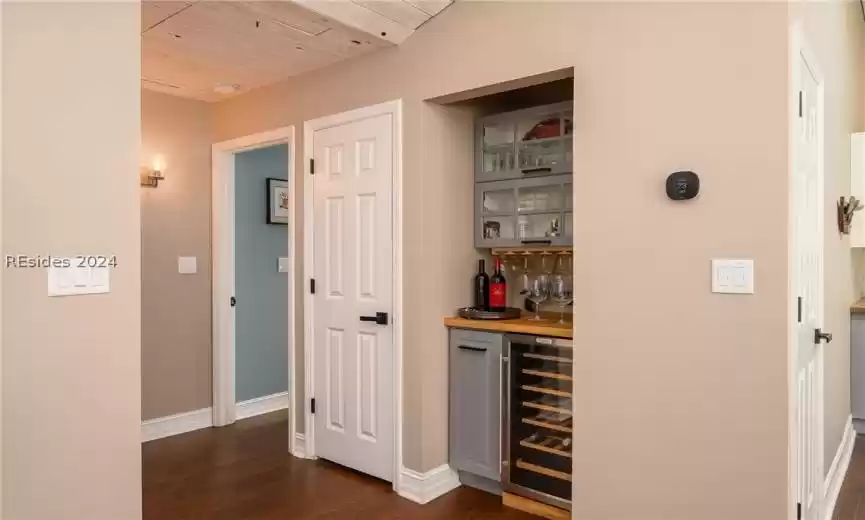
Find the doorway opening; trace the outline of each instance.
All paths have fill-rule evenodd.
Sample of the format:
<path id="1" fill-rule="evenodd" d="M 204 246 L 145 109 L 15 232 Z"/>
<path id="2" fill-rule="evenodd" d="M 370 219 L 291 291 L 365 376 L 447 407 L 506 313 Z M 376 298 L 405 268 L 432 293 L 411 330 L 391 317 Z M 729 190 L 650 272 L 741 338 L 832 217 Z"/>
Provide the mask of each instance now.
<path id="1" fill-rule="evenodd" d="M 294 357 L 295 321 L 294 317 L 295 257 L 292 246 L 295 234 L 295 193 L 292 161 L 294 152 L 294 127 L 287 127 L 213 145 L 212 210 L 213 310 L 213 426 L 229 425 L 238 419 L 285 408 L 294 411 L 292 384 L 289 377 Z M 297 453 L 296 436 L 289 434 L 289 451 Z M 294 432 L 293 413 L 289 413 L 289 431 Z"/>

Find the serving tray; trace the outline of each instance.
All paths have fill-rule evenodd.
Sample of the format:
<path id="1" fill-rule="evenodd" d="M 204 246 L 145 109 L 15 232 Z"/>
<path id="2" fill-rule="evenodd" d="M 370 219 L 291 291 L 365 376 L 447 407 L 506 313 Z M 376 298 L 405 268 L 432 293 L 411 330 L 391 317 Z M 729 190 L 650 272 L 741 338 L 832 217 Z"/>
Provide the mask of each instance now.
<path id="1" fill-rule="evenodd" d="M 521 315 L 521 310 L 518 308 L 507 307 L 504 311 L 490 311 L 468 307 L 458 309 L 457 313 L 459 317 L 468 319 L 483 320 L 497 320 L 518 319 Z"/>

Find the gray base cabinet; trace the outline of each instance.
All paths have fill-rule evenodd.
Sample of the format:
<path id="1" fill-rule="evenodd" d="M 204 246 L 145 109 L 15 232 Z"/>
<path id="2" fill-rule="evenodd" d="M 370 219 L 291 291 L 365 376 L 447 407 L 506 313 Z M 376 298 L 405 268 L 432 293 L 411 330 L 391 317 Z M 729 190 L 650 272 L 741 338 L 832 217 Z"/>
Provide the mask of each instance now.
<path id="1" fill-rule="evenodd" d="M 865 418 L 865 314 L 851 314 L 851 401 L 852 415 L 854 419 L 854 424 L 858 423 L 857 433 L 865 433 L 859 431 Z"/>
<path id="2" fill-rule="evenodd" d="M 500 483 L 501 459 L 501 359 L 504 335 L 499 334 L 458 329 L 450 329 L 450 385 L 449 454 L 450 464 L 453 469 L 475 475 Z"/>

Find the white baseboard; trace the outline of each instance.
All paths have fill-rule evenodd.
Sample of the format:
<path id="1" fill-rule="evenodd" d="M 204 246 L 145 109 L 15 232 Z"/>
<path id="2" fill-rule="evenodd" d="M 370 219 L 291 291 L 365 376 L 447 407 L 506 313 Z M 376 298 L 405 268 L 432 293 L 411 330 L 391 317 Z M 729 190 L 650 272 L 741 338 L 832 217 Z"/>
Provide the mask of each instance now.
<path id="1" fill-rule="evenodd" d="M 294 444 L 291 451 L 292 455 L 299 458 L 306 458 L 305 439 L 304 434 L 300 433 L 296 433 L 295 436 Z"/>
<path id="2" fill-rule="evenodd" d="M 213 425 L 212 420 L 212 409 L 209 407 L 202 409 L 183 413 L 149 420 L 142 422 L 141 429 L 142 442 L 145 442 L 210 427 Z"/>
<path id="3" fill-rule="evenodd" d="M 823 519 L 828 520 L 832 519 L 836 503 L 851 460 L 856 438 L 856 434 L 853 427 L 851 415 L 847 421 L 842 439 L 830 468 L 826 477 L 824 488 L 825 494 L 823 503 L 824 507 Z"/>
<path id="4" fill-rule="evenodd" d="M 460 486 L 460 482 L 457 473 L 446 464 L 424 473 L 420 473 L 403 467 L 399 477 L 397 493 L 404 498 L 420 504 L 425 504 L 443 495 Z"/>
<path id="5" fill-rule="evenodd" d="M 289 406 L 289 399 L 288 392 L 282 392 L 236 403 L 236 419 L 239 420 L 288 408 Z"/>

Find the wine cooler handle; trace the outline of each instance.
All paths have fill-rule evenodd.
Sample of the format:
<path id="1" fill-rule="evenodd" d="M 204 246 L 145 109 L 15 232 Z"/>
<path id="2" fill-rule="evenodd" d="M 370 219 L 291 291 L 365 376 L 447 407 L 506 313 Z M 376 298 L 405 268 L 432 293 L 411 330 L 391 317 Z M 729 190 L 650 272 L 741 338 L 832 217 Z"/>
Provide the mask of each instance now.
<path id="1" fill-rule="evenodd" d="M 510 472 L 508 460 L 508 448 L 510 440 L 510 434 L 509 430 L 510 424 L 509 416 L 510 404 L 510 388 L 509 365 L 509 356 L 503 353 L 501 356 L 501 382 L 502 394 L 500 414 L 501 434 L 499 435 L 500 449 L 499 451 L 501 460 L 500 469 L 500 477 L 502 482 L 506 483 L 510 482 Z"/>

